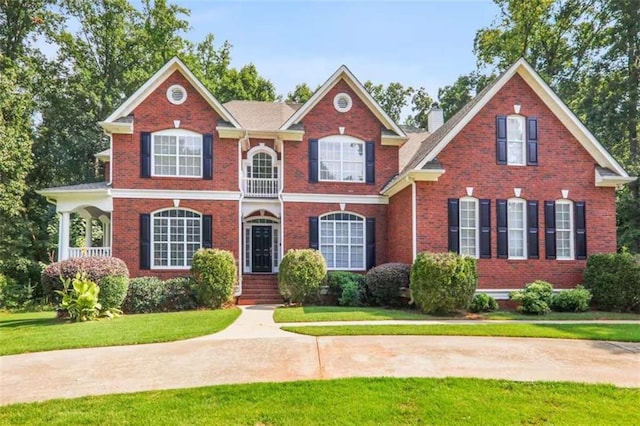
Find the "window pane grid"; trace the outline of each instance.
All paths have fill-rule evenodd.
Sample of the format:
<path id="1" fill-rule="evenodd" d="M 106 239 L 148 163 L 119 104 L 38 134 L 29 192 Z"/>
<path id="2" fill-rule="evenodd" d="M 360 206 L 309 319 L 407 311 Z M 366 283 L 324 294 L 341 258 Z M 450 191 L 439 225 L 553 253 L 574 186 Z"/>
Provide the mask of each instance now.
<path id="1" fill-rule="evenodd" d="M 159 212 L 153 215 L 153 265 L 157 267 L 186 267 L 190 266 L 194 254 L 201 246 L 201 216 L 196 213 L 184 210 L 178 210 L 175 209 Z"/>
<path id="2" fill-rule="evenodd" d="M 330 141 L 320 141 L 319 146 L 320 170 L 320 180 L 333 181 L 364 182 L 364 143 L 350 141 L 346 142 Z"/>
<path id="3" fill-rule="evenodd" d="M 326 261 L 329 269 L 364 269 L 365 263 L 365 255 L 364 246 L 365 242 L 364 229 L 364 219 L 354 215 L 346 213 L 337 213 L 324 216 L 320 218 L 320 250 Z"/>
<path id="4" fill-rule="evenodd" d="M 523 200 L 513 200 L 508 202 L 508 216 L 507 220 L 508 232 L 508 251 L 509 258 L 525 258 L 525 235 L 526 229 L 525 208 L 525 204 Z"/>
<path id="5" fill-rule="evenodd" d="M 572 235 L 573 231 L 572 226 L 572 207 L 570 203 L 566 202 L 556 202 L 555 208 L 556 212 L 555 218 L 556 222 L 556 257 L 562 259 L 573 259 L 572 246 Z"/>
<path id="6" fill-rule="evenodd" d="M 478 257 L 477 231 L 478 232 L 477 200 L 460 200 L 460 208 L 459 212 L 460 220 L 460 254 L 476 257 Z"/>
<path id="7" fill-rule="evenodd" d="M 525 163 L 524 159 L 525 123 L 524 117 L 518 116 L 509 116 L 507 119 L 507 142 L 508 164 L 519 165 L 524 165 Z"/>
<path id="8" fill-rule="evenodd" d="M 197 177 L 201 176 L 202 152 L 202 137 L 198 135 L 182 135 L 178 136 L 170 135 L 154 135 L 153 142 L 153 150 L 154 174 L 160 176 L 180 176 Z"/>

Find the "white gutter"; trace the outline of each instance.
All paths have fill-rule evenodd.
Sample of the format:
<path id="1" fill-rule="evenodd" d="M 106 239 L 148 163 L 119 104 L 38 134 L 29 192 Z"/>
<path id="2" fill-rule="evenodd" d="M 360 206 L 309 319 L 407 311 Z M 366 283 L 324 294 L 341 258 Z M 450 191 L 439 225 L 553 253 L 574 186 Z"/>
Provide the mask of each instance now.
<path id="1" fill-rule="evenodd" d="M 285 176 L 284 169 L 285 165 L 284 156 L 284 143 L 281 143 L 280 146 L 280 159 L 281 157 L 279 174 L 280 178 L 280 186 L 278 194 L 278 198 L 280 201 L 281 206 L 280 215 L 280 246 L 278 264 L 278 271 L 280 266 L 280 261 L 284 255 L 284 248 L 285 246 L 284 241 L 285 235 L 284 228 L 284 198 L 283 200 L 284 180 Z"/>
<path id="2" fill-rule="evenodd" d="M 239 228 L 238 235 L 238 253 L 239 257 L 238 278 L 238 290 L 234 296 L 238 297 L 242 295 L 242 280 L 244 268 L 244 262 L 242 261 L 243 249 L 242 239 L 243 233 L 242 224 L 243 226 L 242 203 L 244 197 L 243 184 L 242 159 L 242 143 L 240 137 L 238 140 L 238 178 L 240 192 L 240 196 L 238 202 L 238 224 Z"/>
<path id="3" fill-rule="evenodd" d="M 412 188 L 412 260 L 415 261 L 417 254 L 417 189 L 415 180 L 413 178 L 407 177 L 407 179 L 410 179 Z"/>

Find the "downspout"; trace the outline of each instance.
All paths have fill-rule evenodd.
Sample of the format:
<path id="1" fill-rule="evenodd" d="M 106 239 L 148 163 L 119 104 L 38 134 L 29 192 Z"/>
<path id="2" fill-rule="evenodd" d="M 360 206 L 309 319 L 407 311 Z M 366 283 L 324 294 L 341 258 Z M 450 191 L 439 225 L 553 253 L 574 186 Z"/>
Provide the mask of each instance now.
<path id="1" fill-rule="evenodd" d="M 417 189 L 415 180 L 411 177 L 408 176 L 407 179 L 411 183 L 412 197 L 412 262 L 416 260 L 417 254 Z"/>
<path id="2" fill-rule="evenodd" d="M 244 262 L 242 261 L 243 249 L 242 241 L 243 231 L 242 227 L 243 223 L 242 204 L 245 194 L 243 188 L 242 154 L 242 141 L 247 137 L 246 136 L 238 139 L 238 178 L 240 194 L 238 205 L 238 224 L 239 228 L 238 239 L 238 253 L 239 257 L 238 274 L 238 288 L 235 296 L 238 297 L 242 294 L 242 281 L 244 266 Z"/>
<path id="3" fill-rule="evenodd" d="M 109 166 L 109 179 L 108 186 L 112 187 L 113 175 L 113 135 L 108 133 L 109 137 L 109 147 L 110 151 Z"/>
<path id="4" fill-rule="evenodd" d="M 281 208 L 280 209 L 280 246 L 279 253 L 280 259 L 278 259 L 278 271 L 280 266 L 280 261 L 284 255 L 284 249 L 285 245 L 284 242 L 285 237 L 284 216 L 284 201 L 283 197 L 284 183 L 284 176 L 285 178 L 284 167 L 285 162 L 284 159 L 284 141 L 282 141 L 281 145 L 280 154 L 280 168 L 279 172 L 280 180 L 279 185 L 278 198 L 280 201 Z"/>

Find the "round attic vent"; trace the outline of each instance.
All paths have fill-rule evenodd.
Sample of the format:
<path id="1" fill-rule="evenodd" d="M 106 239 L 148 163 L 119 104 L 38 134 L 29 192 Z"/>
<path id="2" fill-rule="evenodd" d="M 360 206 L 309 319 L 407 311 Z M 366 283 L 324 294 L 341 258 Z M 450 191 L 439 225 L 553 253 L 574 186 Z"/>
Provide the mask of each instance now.
<path id="1" fill-rule="evenodd" d="M 167 91 L 167 98 L 171 103 L 175 105 L 179 105 L 185 102 L 187 97 L 187 93 L 183 86 L 177 85 L 172 85 Z"/>
<path id="2" fill-rule="evenodd" d="M 344 93 L 340 93 L 335 96 L 334 101 L 334 106 L 337 111 L 342 112 L 346 112 L 350 110 L 352 106 L 352 102 L 351 98 L 348 94 Z"/>

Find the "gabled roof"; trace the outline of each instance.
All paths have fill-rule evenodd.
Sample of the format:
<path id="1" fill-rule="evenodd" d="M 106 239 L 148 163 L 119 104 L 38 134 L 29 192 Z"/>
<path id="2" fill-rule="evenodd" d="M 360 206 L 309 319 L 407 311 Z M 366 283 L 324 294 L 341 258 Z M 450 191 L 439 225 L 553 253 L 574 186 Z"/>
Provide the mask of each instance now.
<path id="1" fill-rule="evenodd" d="M 254 131 L 275 131 L 279 130 L 281 125 L 297 111 L 302 105 L 298 103 L 251 101 L 243 101 L 233 100 L 222 105 L 235 117 L 243 129 Z"/>
<path id="2" fill-rule="evenodd" d="M 344 80 L 349 86 L 361 99 L 384 126 L 395 133 L 398 137 L 406 138 L 406 135 L 400 127 L 394 122 L 363 86 L 346 66 L 342 65 L 336 71 L 312 96 L 312 97 L 285 122 L 281 125 L 280 130 L 287 130 L 292 126 L 299 123 L 316 105 L 340 80 Z"/>
<path id="3" fill-rule="evenodd" d="M 118 122 L 118 120 L 129 115 L 142 101 L 176 71 L 179 71 L 196 90 L 209 104 L 218 114 L 222 119 L 230 123 L 235 127 L 240 128 L 239 123 L 194 75 L 179 58 L 173 57 L 159 70 L 151 77 L 132 95 L 104 121 L 100 123 L 104 127 L 110 123 Z"/>
<path id="4" fill-rule="evenodd" d="M 426 139 L 407 166 L 402 170 L 401 175 L 409 171 L 422 169 L 425 164 L 433 160 L 515 74 L 520 75 L 523 79 L 542 100 L 545 104 L 596 161 L 599 166 L 609 169 L 622 178 L 630 179 L 628 174 L 597 140 L 594 136 L 523 58 L 521 58 L 484 89 L 472 100 L 435 132 Z"/>

